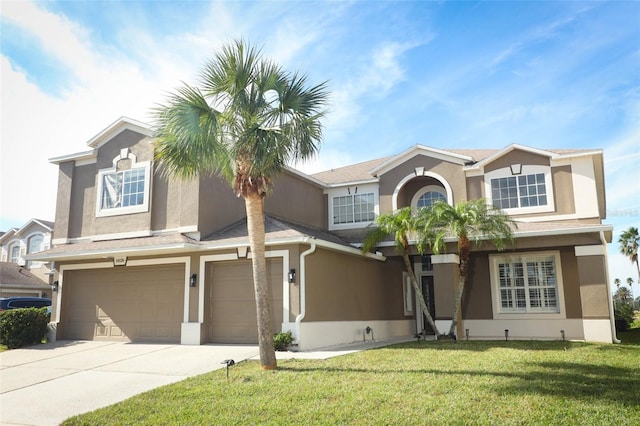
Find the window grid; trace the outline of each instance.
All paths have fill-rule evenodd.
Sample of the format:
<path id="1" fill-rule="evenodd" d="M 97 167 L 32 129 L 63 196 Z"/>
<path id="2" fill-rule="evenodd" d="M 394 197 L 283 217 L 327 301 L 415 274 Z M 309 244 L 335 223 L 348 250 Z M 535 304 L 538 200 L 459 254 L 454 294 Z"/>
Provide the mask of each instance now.
<path id="1" fill-rule="evenodd" d="M 492 200 L 494 208 L 505 209 L 523 207 L 529 207 L 544 206 L 548 203 L 547 199 L 545 177 L 544 173 L 538 173 L 529 175 L 515 176 L 492 179 L 491 184 Z"/>
<path id="2" fill-rule="evenodd" d="M 17 263 L 18 259 L 20 256 L 20 249 L 19 245 L 16 244 L 12 246 L 10 250 L 10 257 L 9 262 L 16 263 Z"/>
<path id="3" fill-rule="evenodd" d="M 442 193 L 435 191 L 428 191 L 419 197 L 416 204 L 418 209 L 425 207 L 430 207 L 437 201 L 441 200 L 446 202 L 446 197 Z"/>
<path id="4" fill-rule="evenodd" d="M 520 312 L 559 312 L 555 263 L 553 256 L 543 258 L 515 259 L 507 259 L 502 262 L 498 263 L 498 280 L 500 291 L 500 305 L 503 311 Z"/>
<path id="5" fill-rule="evenodd" d="M 333 197 L 333 224 L 340 224 L 370 222 L 375 219 L 374 202 L 374 194 L 371 193 Z"/>
<path id="6" fill-rule="evenodd" d="M 145 173 L 145 168 L 137 168 L 118 172 L 110 173 L 103 176 L 103 194 L 101 206 L 102 209 L 107 209 L 124 207 L 141 205 L 144 203 Z"/>

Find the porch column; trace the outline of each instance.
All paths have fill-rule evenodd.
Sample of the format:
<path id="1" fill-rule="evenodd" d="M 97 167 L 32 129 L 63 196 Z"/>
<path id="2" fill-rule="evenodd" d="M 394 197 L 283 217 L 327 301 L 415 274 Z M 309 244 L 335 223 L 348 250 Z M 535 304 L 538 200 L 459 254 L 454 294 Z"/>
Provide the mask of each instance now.
<path id="1" fill-rule="evenodd" d="M 459 257 L 455 254 L 444 254 L 442 255 L 432 255 L 431 258 L 434 270 L 434 292 L 436 308 L 436 319 L 437 325 L 440 331 L 447 332 L 450 327 L 454 310 L 454 305 L 455 295 L 459 277 Z M 463 330 L 462 311 L 460 309 L 457 328 L 457 335 L 461 336 L 461 330 Z"/>

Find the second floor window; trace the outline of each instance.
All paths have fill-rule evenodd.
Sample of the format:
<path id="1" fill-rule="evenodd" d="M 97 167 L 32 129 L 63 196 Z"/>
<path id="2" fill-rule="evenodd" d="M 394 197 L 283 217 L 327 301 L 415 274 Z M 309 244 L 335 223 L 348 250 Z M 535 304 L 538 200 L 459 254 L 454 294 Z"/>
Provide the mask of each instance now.
<path id="1" fill-rule="evenodd" d="M 495 208 L 503 209 L 544 206 L 548 204 L 545 177 L 543 173 L 515 176 L 496 178 L 491 180 L 492 201 Z"/>
<path id="2" fill-rule="evenodd" d="M 141 205 L 144 203 L 145 185 L 145 168 L 137 168 L 128 170 L 106 174 L 103 175 L 101 209 L 108 209 Z"/>
<path id="3" fill-rule="evenodd" d="M 373 221 L 375 217 L 374 193 L 366 193 L 364 194 L 357 194 L 335 197 L 333 199 L 333 224 L 343 224 L 369 222 Z"/>
<path id="4" fill-rule="evenodd" d="M 9 252 L 9 262 L 16 263 L 17 263 L 20 256 L 20 248 L 18 244 L 14 244 L 10 249 Z"/>

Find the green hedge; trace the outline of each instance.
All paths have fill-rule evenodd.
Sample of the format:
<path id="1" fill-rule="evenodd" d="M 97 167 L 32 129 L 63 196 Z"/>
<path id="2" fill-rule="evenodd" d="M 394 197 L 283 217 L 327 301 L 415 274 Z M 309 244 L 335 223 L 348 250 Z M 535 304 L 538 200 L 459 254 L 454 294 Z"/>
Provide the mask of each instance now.
<path id="1" fill-rule="evenodd" d="M 17 348 L 38 343 L 40 343 L 46 336 L 50 315 L 47 306 L 43 308 L 26 308 L 7 310 L 0 317 L 0 343 L 10 348 Z"/>

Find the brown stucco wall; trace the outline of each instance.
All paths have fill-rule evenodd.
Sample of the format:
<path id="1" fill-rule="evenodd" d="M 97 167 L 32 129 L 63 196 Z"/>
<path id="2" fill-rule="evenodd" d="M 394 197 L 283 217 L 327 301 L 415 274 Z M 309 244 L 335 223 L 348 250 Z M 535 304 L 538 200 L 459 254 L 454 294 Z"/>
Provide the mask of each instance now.
<path id="1" fill-rule="evenodd" d="M 71 198 L 69 216 L 69 237 L 71 238 L 92 235 L 92 227 L 95 216 L 96 201 L 95 186 L 97 170 L 95 164 L 90 164 L 77 167 L 75 167 L 73 174 L 73 180 L 71 190 Z"/>
<path id="2" fill-rule="evenodd" d="M 438 320 L 451 319 L 454 311 L 454 306 L 455 290 L 457 286 L 459 274 L 458 264 L 447 263 L 443 264 L 433 264 L 434 278 L 435 317 Z"/>
<path id="3" fill-rule="evenodd" d="M 326 229 L 327 224 L 326 220 L 327 212 L 324 208 L 324 198 L 323 189 L 295 175 L 288 172 L 283 172 L 274 179 L 272 193 L 267 196 L 265 203 L 265 209 L 266 213 L 293 221 L 307 224 L 318 228 L 322 228 Z"/>
<path id="4" fill-rule="evenodd" d="M 306 257 L 307 274 L 306 293 L 306 309 L 305 322 L 318 321 L 393 320 L 405 319 L 403 306 L 402 265 L 397 259 L 388 258 L 385 262 L 369 259 L 354 255 L 347 255 L 319 248 L 316 252 Z"/>
<path id="5" fill-rule="evenodd" d="M 200 183 L 199 204 L 199 223 L 198 228 L 203 237 L 223 228 L 245 217 L 246 213 L 243 199 L 236 196 L 233 190 L 226 181 L 214 176 L 201 177 Z"/>
<path id="6" fill-rule="evenodd" d="M 609 319 L 609 307 L 606 281 L 605 264 L 604 256 L 583 256 L 577 258 L 577 266 L 580 283 L 581 304 L 583 313 L 583 318 L 588 319 Z"/>
<path id="7" fill-rule="evenodd" d="M 463 319 L 493 319 L 491 292 L 491 287 L 489 257 L 488 253 L 475 253 L 471 255 L 468 280 L 463 297 L 461 306 Z"/>
<path id="8" fill-rule="evenodd" d="M 582 313 L 580 287 L 580 282 L 578 272 L 577 260 L 574 247 L 562 247 L 560 249 L 562 273 L 565 304 L 565 312 L 567 318 L 582 318 Z"/>
<path id="9" fill-rule="evenodd" d="M 55 219 L 53 234 L 52 238 L 68 238 L 70 234 L 70 213 L 72 197 L 72 186 L 75 163 L 73 160 L 59 164 L 58 180 L 57 197 Z"/>
<path id="10" fill-rule="evenodd" d="M 467 195 L 469 200 L 473 200 L 481 198 L 486 198 L 484 191 L 484 181 L 483 176 L 474 176 L 467 178 Z"/>

